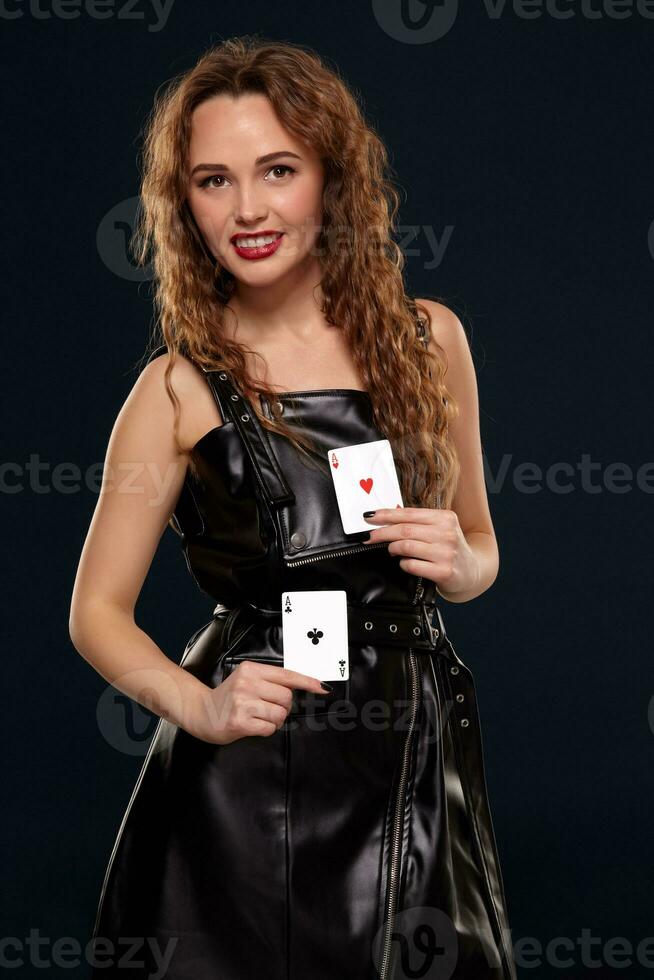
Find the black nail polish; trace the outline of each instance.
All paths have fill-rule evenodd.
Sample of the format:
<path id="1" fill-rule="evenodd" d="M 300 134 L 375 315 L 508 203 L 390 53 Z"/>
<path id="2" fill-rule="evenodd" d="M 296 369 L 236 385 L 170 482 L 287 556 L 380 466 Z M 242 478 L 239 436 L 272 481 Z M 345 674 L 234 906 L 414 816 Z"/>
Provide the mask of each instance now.
<path id="1" fill-rule="evenodd" d="M 374 510 L 370 511 L 363 512 L 363 517 L 366 518 L 372 517 L 377 512 Z"/>
<path id="2" fill-rule="evenodd" d="M 334 691 L 334 687 L 326 682 L 321 682 L 321 686 L 325 689 L 331 693 L 335 692 Z"/>

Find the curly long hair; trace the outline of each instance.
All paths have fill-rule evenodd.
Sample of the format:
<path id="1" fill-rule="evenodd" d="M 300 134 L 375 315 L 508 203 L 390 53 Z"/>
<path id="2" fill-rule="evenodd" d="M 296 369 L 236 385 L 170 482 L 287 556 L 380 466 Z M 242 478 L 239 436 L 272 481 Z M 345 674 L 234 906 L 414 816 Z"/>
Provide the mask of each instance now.
<path id="1" fill-rule="evenodd" d="M 269 400 L 272 418 L 263 417 L 255 398 L 251 405 L 263 427 L 291 440 L 300 452 L 312 457 L 314 448 L 300 427 L 283 422 L 274 390 L 249 375 L 245 355 L 250 350 L 223 335 L 225 308 L 237 281 L 210 253 L 187 203 L 191 114 L 200 103 L 219 94 L 265 93 L 284 128 L 319 152 L 324 167 L 323 220 L 317 243 L 321 266 L 322 311 L 328 323 L 343 330 L 354 362 L 371 398 L 373 423 L 391 443 L 406 506 L 450 507 L 460 469 L 455 450 L 448 437 L 448 422 L 459 411 L 443 380 L 447 367 L 445 352 L 438 344 L 436 355 L 420 340 L 417 324 L 419 311 L 429 337 L 431 324 L 429 311 L 407 295 L 403 280 L 404 255 L 392 237 L 400 202 L 383 142 L 365 119 L 358 97 L 344 82 L 336 67 L 328 66 L 314 51 L 292 43 L 247 36 L 227 39 L 207 49 L 192 68 L 161 85 L 145 125 L 140 203 L 133 242 L 135 258 L 142 267 L 152 262 L 156 338 L 150 338 L 153 347 L 164 342 L 172 356 L 165 372 L 166 388 L 175 408 L 174 437 L 177 443 L 180 406 L 169 379 L 176 353 L 183 353 L 205 370 L 227 370 L 244 396 L 255 392 Z M 191 451 L 188 465 L 195 467 Z"/>

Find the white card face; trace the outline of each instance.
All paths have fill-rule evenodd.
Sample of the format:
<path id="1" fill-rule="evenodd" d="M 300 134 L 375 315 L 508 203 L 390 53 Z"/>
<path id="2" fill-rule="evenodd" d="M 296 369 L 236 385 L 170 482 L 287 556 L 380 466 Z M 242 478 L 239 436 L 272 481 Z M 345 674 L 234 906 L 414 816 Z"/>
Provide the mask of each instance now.
<path id="1" fill-rule="evenodd" d="M 348 534 L 383 526 L 379 524 L 371 525 L 362 516 L 363 512 L 380 508 L 394 508 L 403 506 L 400 486 L 389 440 L 383 439 L 376 441 L 333 449 L 327 453 L 344 531 Z"/>
<path id="2" fill-rule="evenodd" d="M 283 666 L 324 681 L 349 679 L 349 661 L 346 593 L 343 589 L 282 592 L 282 618 Z"/>

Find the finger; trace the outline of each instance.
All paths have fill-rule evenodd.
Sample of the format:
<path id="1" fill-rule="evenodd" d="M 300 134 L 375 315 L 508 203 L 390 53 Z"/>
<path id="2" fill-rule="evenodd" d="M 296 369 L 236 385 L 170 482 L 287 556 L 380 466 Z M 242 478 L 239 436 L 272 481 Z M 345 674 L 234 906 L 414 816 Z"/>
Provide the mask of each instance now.
<path id="1" fill-rule="evenodd" d="M 327 693 L 322 687 L 319 679 L 291 669 L 269 664 L 261 664 L 260 667 L 261 672 L 260 676 L 273 682 L 291 688 L 300 688 L 304 690 L 313 691 L 320 693 Z"/>
<path id="2" fill-rule="evenodd" d="M 420 523 L 429 523 L 433 521 L 434 515 L 439 513 L 439 511 L 431 508 L 399 507 L 395 508 L 380 508 L 375 511 L 372 517 L 363 518 L 370 523 L 398 523 L 410 521 L 414 521 Z"/>
<path id="3" fill-rule="evenodd" d="M 283 697 L 287 689 L 281 685 L 270 684 L 269 686 L 276 689 L 272 697 L 262 696 L 260 681 L 255 679 L 253 687 L 252 681 L 246 691 L 240 691 L 234 702 L 238 708 L 238 714 L 236 719 L 240 724 L 245 720 L 258 718 L 273 722 L 276 726 L 281 724 L 288 714 L 291 705 L 290 700 L 288 705 L 278 700 L 280 691 Z"/>
<path id="4" fill-rule="evenodd" d="M 259 718 L 251 718 L 249 726 L 251 730 L 250 734 L 266 737 L 273 735 L 278 731 L 281 726 L 273 722 L 269 722 Z"/>
<path id="5" fill-rule="evenodd" d="M 438 540 L 439 534 L 439 530 L 432 525 L 424 524 L 391 524 L 386 526 L 372 529 L 370 533 L 370 540 L 362 543 L 374 543 L 383 541 L 406 540 L 420 540 L 433 544 Z"/>
<path id="6" fill-rule="evenodd" d="M 433 543 L 420 541 L 414 539 L 408 540 L 404 540 L 390 542 L 388 550 L 390 554 L 403 558 L 414 558 L 427 561 L 433 564 L 435 560 L 434 547 Z"/>
<path id="7" fill-rule="evenodd" d="M 405 571 L 413 575 L 422 576 L 429 578 L 434 569 L 434 564 L 432 562 L 410 557 L 402 557 L 399 562 L 400 567 Z"/>
<path id="8" fill-rule="evenodd" d="M 257 695 L 264 700 L 279 705 L 288 711 L 292 702 L 292 690 L 288 685 L 280 683 L 261 677 L 257 679 L 256 688 Z M 327 694 L 327 691 L 321 693 Z"/>
<path id="9" fill-rule="evenodd" d="M 255 699 L 252 703 L 250 710 L 250 717 L 271 722 L 277 727 L 284 723 L 288 715 L 288 710 L 284 705 L 280 705 L 264 699 Z"/>

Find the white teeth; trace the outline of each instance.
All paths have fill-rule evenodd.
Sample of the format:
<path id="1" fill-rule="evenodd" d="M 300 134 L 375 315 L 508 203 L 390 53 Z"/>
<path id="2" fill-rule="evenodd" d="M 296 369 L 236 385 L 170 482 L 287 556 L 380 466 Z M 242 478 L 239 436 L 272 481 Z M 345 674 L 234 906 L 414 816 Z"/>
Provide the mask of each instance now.
<path id="1" fill-rule="evenodd" d="M 254 238 L 249 238 L 237 239 L 235 244 L 239 247 L 259 247 L 263 245 L 270 244 L 278 239 L 281 235 L 275 234 L 276 235 L 262 236 Z"/>

